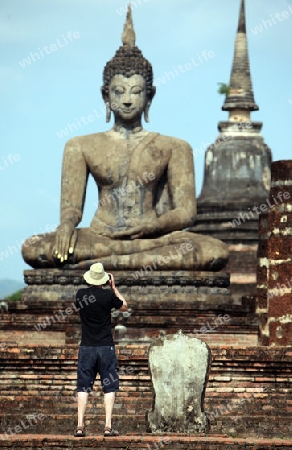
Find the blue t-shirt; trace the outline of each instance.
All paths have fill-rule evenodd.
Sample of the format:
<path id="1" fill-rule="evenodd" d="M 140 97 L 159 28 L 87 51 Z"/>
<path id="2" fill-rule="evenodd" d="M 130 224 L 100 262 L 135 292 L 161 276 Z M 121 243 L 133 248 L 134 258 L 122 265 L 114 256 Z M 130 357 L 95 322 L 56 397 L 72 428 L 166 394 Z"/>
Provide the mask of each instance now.
<path id="1" fill-rule="evenodd" d="M 120 309 L 123 303 L 114 293 L 111 289 L 105 289 L 101 287 L 93 286 L 89 286 L 91 287 L 79 289 L 76 295 L 76 307 L 79 308 L 79 313 L 82 324 L 82 337 L 80 346 L 105 346 L 114 344 L 111 328 L 111 309 Z"/>

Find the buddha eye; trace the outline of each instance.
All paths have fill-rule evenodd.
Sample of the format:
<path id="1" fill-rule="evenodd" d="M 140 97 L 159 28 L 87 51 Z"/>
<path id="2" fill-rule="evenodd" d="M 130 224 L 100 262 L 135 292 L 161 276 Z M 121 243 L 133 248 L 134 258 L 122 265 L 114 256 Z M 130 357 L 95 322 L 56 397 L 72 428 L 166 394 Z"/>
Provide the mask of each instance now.
<path id="1" fill-rule="evenodd" d="M 122 87 L 118 86 L 119 87 L 115 87 L 114 90 L 114 94 L 119 95 L 123 94 L 125 90 Z"/>
<path id="2" fill-rule="evenodd" d="M 133 94 L 137 94 L 138 96 L 142 91 L 143 93 L 143 89 L 141 87 L 137 86 L 136 86 L 134 87 L 133 87 L 131 91 Z"/>

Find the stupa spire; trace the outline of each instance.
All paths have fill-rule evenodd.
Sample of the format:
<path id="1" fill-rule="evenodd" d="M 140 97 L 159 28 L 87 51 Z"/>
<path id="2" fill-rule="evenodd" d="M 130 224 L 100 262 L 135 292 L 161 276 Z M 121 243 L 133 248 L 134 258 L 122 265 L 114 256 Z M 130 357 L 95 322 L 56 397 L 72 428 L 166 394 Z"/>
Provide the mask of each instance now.
<path id="1" fill-rule="evenodd" d="M 241 0 L 241 4 L 239 18 L 238 28 L 238 32 L 241 32 L 246 34 L 246 27 L 245 10 L 245 0 Z"/>
<path id="2" fill-rule="evenodd" d="M 214 144 L 208 147 L 205 158 L 205 171 L 203 187 L 197 203 L 198 207 L 198 215 L 209 213 L 217 222 L 221 212 L 223 216 L 227 211 L 235 217 L 241 212 L 263 202 L 270 190 L 270 174 L 271 152 L 260 133 L 262 122 L 251 121 L 250 115 L 251 111 L 259 110 L 255 103 L 253 95 L 247 46 L 245 11 L 245 0 L 241 1 L 233 64 L 231 72 L 230 91 L 226 98 L 222 109 L 231 112 L 228 120 L 218 122 L 218 128 L 220 133 Z"/>
<path id="3" fill-rule="evenodd" d="M 122 37 L 122 41 L 123 45 L 131 46 L 135 46 L 136 37 L 134 29 L 132 15 L 131 5 L 129 2 L 128 7 L 126 19 L 126 23 L 125 21 Z"/>
<path id="4" fill-rule="evenodd" d="M 257 111 L 259 108 L 254 99 L 250 70 L 250 68 L 246 31 L 245 0 L 241 0 L 238 28 L 235 44 L 234 56 L 230 80 L 230 91 L 225 100 L 222 110 L 226 111 L 230 111 L 230 118 L 232 121 L 232 112 L 249 111 Z"/>

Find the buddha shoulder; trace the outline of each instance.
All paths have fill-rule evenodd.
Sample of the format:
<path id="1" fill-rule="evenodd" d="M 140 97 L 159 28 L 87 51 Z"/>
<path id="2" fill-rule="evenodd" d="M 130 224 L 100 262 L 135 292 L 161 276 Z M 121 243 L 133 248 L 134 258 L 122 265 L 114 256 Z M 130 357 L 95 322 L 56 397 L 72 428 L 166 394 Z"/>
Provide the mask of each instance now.
<path id="1" fill-rule="evenodd" d="M 161 147 L 162 147 L 183 152 L 192 152 L 192 149 L 190 145 L 187 141 L 171 136 L 163 135 L 159 134 L 156 139 L 157 144 Z"/>
<path id="2" fill-rule="evenodd" d="M 96 147 L 97 146 L 104 146 L 109 140 L 108 134 L 105 132 L 101 132 L 99 133 L 95 133 L 87 135 L 77 136 L 67 141 L 65 146 L 66 150 L 72 149 L 77 150 L 78 148 L 80 149 L 91 148 L 92 146 Z"/>

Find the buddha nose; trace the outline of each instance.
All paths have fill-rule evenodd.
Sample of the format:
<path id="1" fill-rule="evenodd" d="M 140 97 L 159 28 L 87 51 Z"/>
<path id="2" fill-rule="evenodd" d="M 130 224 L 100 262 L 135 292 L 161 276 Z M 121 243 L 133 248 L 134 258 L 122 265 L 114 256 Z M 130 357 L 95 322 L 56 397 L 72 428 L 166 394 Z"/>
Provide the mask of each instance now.
<path id="1" fill-rule="evenodd" d="M 125 95 L 123 96 L 123 100 L 122 100 L 125 107 L 129 108 L 132 104 L 131 98 L 131 94 L 129 92 L 125 92 Z"/>

